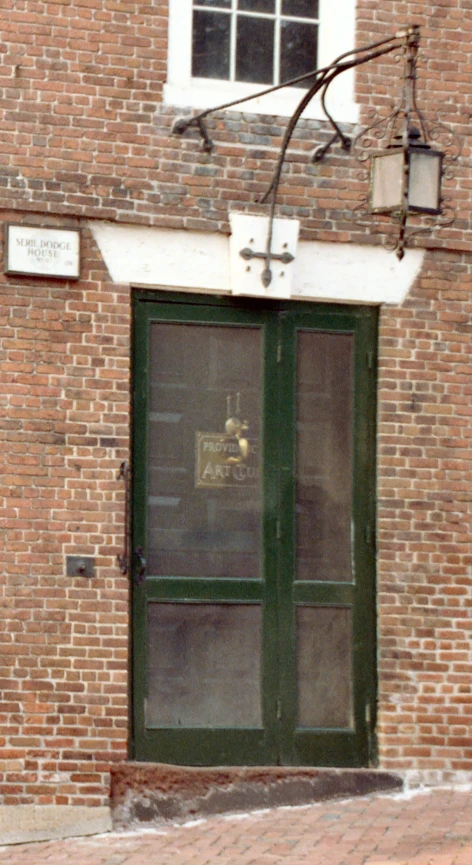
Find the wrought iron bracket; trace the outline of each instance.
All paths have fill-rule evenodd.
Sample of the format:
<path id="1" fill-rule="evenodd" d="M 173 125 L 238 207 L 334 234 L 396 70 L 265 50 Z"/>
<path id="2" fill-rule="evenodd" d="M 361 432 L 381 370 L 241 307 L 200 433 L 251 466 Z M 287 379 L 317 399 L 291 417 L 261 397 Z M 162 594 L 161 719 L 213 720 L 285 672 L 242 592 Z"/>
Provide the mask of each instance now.
<path id="1" fill-rule="evenodd" d="M 343 150 L 348 151 L 356 148 L 356 139 L 351 143 L 327 108 L 326 99 L 331 84 L 342 73 L 394 52 L 401 51 L 406 59 L 403 74 L 403 93 L 402 104 L 391 116 L 394 122 L 397 118 L 405 118 L 402 135 L 405 142 L 408 135 L 408 119 L 410 114 L 416 114 L 426 144 L 428 139 L 425 123 L 416 103 L 415 83 L 416 75 L 416 59 L 420 38 L 420 28 L 416 25 L 411 25 L 401 30 L 394 35 L 366 46 L 342 54 L 329 65 L 294 78 L 284 83 L 203 111 L 193 116 L 177 118 L 172 127 L 173 133 L 182 135 L 191 127 L 197 127 L 201 137 L 203 149 L 210 153 L 214 146 L 203 121 L 211 114 L 240 104 L 290 86 L 304 83 L 307 89 L 287 125 L 271 181 L 264 195 L 258 201 L 259 205 L 270 201 L 268 239 L 265 253 L 253 253 L 252 257 L 264 257 L 267 264 L 260 277 L 266 288 L 272 280 L 270 264 L 275 257 L 271 249 L 276 205 L 282 170 L 288 147 L 296 127 L 304 111 L 315 96 L 319 96 L 321 107 L 333 131 L 332 135 L 328 142 L 312 151 L 311 161 L 316 163 L 322 160 L 335 142 L 339 141 Z M 397 254 L 401 259 L 406 242 L 405 226 L 409 213 L 407 203 L 402 206 L 398 240 L 394 243 Z M 436 123 L 436 130 L 447 128 L 441 123 Z M 368 128 L 373 129 L 377 123 Z"/>
<path id="2" fill-rule="evenodd" d="M 256 252 L 251 250 L 248 246 L 240 251 L 241 257 L 246 260 L 250 260 L 254 258 L 267 259 L 267 253 L 263 252 Z M 290 252 L 286 252 L 277 254 L 275 253 L 271 253 L 270 258 L 274 260 L 278 260 L 285 264 L 289 264 L 294 260 L 294 256 Z"/>
<path id="3" fill-rule="evenodd" d="M 265 260 L 266 266 L 261 275 L 261 280 L 265 288 L 269 286 L 272 280 L 271 261 L 276 260 L 280 261 L 285 264 L 289 264 L 294 261 L 294 257 L 290 252 L 286 251 L 282 253 L 273 253 L 269 244 L 268 249 L 264 252 L 257 252 L 252 250 L 248 247 L 243 248 L 239 253 L 242 258 L 247 261 L 254 259 L 261 259 Z"/>
<path id="4" fill-rule="evenodd" d="M 147 566 L 147 562 L 145 557 L 143 548 L 139 545 L 134 552 L 134 558 L 137 559 L 137 567 L 136 571 L 134 575 L 134 582 L 136 586 L 140 586 L 144 583 L 145 579 Z M 134 571 L 134 565 L 133 568 Z"/>
<path id="5" fill-rule="evenodd" d="M 317 163 L 323 160 L 333 145 L 339 140 L 342 148 L 345 152 L 349 152 L 351 149 L 352 141 L 350 137 L 337 130 L 331 137 L 325 145 L 317 147 L 312 153 L 310 159 L 311 163 Z"/>
<path id="6" fill-rule="evenodd" d="M 214 143 L 209 134 L 206 126 L 202 117 L 200 115 L 192 119 L 198 127 L 202 140 L 202 148 L 205 152 L 210 153 L 214 150 Z M 190 125 L 194 125 L 189 123 L 189 118 L 181 117 L 177 117 L 172 126 L 172 133 L 175 134 L 182 135 L 186 132 Z"/>

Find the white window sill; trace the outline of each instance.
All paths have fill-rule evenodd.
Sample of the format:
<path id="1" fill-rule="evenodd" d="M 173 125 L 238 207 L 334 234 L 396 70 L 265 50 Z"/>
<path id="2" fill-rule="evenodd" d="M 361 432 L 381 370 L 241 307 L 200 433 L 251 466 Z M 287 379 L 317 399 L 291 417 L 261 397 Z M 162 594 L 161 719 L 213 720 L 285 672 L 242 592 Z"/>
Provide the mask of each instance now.
<path id="1" fill-rule="evenodd" d="M 264 90 L 263 86 L 248 84 L 236 84 L 208 79 L 194 79 L 189 82 L 167 83 L 164 87 L 164 103 L 180 108 L 190 108 L 200 110 L 208 109 Z M 306 91 L 296 88 L 287 88 L 241 104 L 225 110 L 254 114 L 272 115 L 290 118 Z M 326 101 L 328 109 L 338 123 L 357 123 L 359 115 L 359 107 L 349 95 L 353 88 L 346 85 L 346 79 L 351 73 L 345 73 L 342 77 L 344 86 L 338 87 L 339 81 L 334 82 Z M 320 104 L 319 98 L 314 97 L 301 116 L 308 119 L 325 120 L 326 118 Z"/>

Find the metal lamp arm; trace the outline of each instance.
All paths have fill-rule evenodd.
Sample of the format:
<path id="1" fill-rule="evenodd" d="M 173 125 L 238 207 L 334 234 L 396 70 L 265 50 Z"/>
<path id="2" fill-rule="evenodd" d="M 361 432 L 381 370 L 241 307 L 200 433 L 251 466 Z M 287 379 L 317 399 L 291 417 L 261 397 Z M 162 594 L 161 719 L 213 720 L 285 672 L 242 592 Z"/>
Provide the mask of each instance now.
<path id="1" fill-rule="evenodd" d="M 325 108 L 325 100 L 327 91 L 333 80 L 344 72 L 384 55 L 390 53 L 406 44 L 405 39 L 409 39 L 409 34 L 405 34 L 405 38 L 394 37 L 381 43 L 381 47 L 358 49 L 346 55 L 341 55 L 331 66 L 319 71 L 323 73 L 301 100 L 291 118 L 287 127 L 281 147 L 277 163 L 272 180 L 265 194 L 260 198 L 260 203 L 266 202 L 271 192 L 273 193 L 273 203 L 275 204 L 283 164 L 288 146 L 296 126 L 304 110 L 317 93 L 322 89 L 322 104 L 328 119 L 331 123 L 335 131 L 335 136 L 331 140 L 330 144 L 339 136 L 346 147 L 347 138 Z M 362 52 L 362 57 L 355 57 L 351 60 L 344 60 L 345 57 Z"/>
<path id="2" fill-rule="evenodd" d="M 204 118 L 218 111 L 238 105 L 300 82 L 315 78 L 314 82 L 300 100 L 287 125 L 270 184 L 258 203 L 264 203 L 270 199 L 269 225 L 265 252 L 256 255 L 265 259 L 265 267 L 261 278 L 266 289 L 272 280 L 271 268 L 272 252 L 273 227 L 279 186 L 286 153 L 295 129 L 305 109 L 316 95 L 321 91 L 321 106 L 334 132 L 329 142 L 315 153 L 314 161 L 319 161 L 334 142 L 339 139 L 344 150 L 350 149 L 351 141 L 343 132 L 326 107 L 326 98 L 330 85 L 338 76 L 347 71 L 370 62 L 399 49 L 407 51 L 409 88 L 407 99 L 407 114 L 411 113 L 411 108 L 419 114 L 416 104 L 415 83 L 416 55 L 419 42 L 419 26 L 413 25 L 386 39 L 375 42 L 367 46 L 343 53 L 327 66 L 248 96 L 237 99 L 203 111 L 194 116 L 177 118 L 172 128 L 173 133 L 182 134 L 193 125 L 197 127 L 203 140 L 203 148 L 209 152 L 213 149 L 213 143 L 205 126 Z M 248 251 L 243 249 L 240 253 L 243 257 Z"/>
<path id="3" fill-rule="evenodd" d="M 197 126 L 203 139 L 204 149 L 210 150 L 213 145 L 203 122 L 205 118 L 216 112 L 239 105 L 302 82 L 317 76 L 316 82 L 301 101 L 305 108 L 324 85 L 324 95 L 333 78 L 345 71 L 379 57 L 407 44 L 413 32 L 417 33 L 418 28 L 412 27 L 387 39 L 381 40 L 364 47 L 353 49 L 340 55 L 329 65 L 291 79 L 281 84 L 266 88 L 254 94 L 236 99 L 202 111 L 190 117 L 180 117 L 175 120 L 171 131 L 176 134 L 184 134 L 191 126 Z M 334 128 L 338 129 L 337 125 L 331 116 L 326 110 L 323 97 L 323 108 L 328 119 Z M 301 113 L 298 106 L 291 120 L 297 115 L 298 120 Z M 330 76 L 334 71 L 336 76 Z M 350 57 L 354 59 L 347 60 Z"/>

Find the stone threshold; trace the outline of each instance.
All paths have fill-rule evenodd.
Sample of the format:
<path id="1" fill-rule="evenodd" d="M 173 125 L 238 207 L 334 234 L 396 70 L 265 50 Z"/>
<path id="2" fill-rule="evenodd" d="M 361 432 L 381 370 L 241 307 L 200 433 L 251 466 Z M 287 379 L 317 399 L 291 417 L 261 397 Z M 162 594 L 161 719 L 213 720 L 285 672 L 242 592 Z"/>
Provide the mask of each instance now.
<path id="1" fill-rule="evenodd" d="M 282 806 L 307 804 L 326 799 L 360 796 L 376 792 L 397 792 L 403 789 L 402 777 L 382 770 L 366 769 L 278 767 L 188 767 L 154 763 L 127 762 L 113 766 L 111 773 L 111 814 L 114 829 L 127 829 L 161 824 L 166 821 L 185 821 L 199 817 L 228 812 L 236 812 Z"/>

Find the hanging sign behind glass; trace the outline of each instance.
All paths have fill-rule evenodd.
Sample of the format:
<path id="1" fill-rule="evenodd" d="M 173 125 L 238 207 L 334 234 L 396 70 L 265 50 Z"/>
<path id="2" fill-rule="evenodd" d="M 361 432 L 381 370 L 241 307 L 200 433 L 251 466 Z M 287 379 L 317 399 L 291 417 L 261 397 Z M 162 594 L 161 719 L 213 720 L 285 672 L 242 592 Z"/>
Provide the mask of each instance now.
<path id="1" fill-rule="evenodd" d="M 252 487 L 257 486 L 259 468 L 258 461 L 258 441 L 254 439 L 246 439 L 240 440 L 235 436 L 224 435 L 220 433 L 196 432 L 196 487 L 216 488 L 237 487 Z"/>

